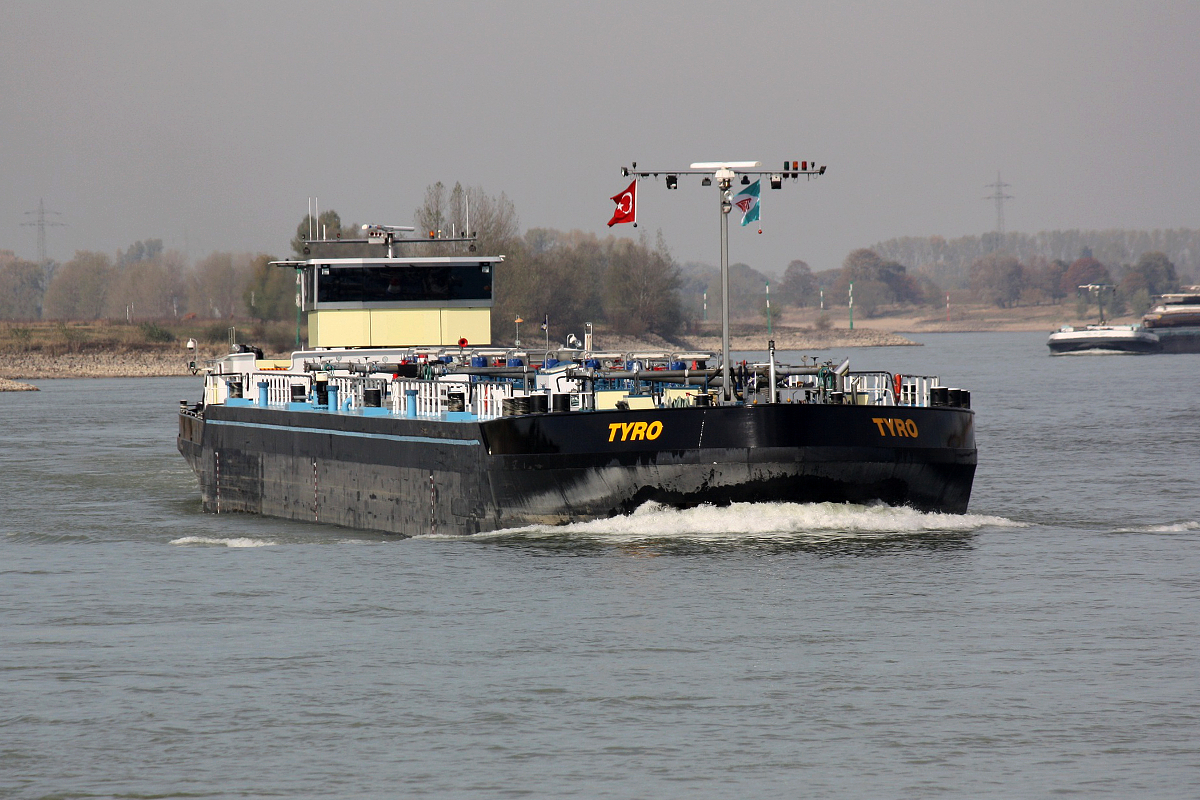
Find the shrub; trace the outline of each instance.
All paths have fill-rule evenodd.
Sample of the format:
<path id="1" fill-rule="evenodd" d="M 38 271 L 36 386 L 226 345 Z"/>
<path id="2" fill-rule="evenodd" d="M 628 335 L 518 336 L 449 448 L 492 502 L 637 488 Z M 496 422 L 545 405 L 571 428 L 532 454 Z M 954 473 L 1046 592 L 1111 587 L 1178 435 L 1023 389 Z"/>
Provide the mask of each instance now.
<path id="1" fill-rule="evenodd" d="M 83 349 L 83 345 L 87 337 L 85 332 L 79 328 L 69 326 L 63 321 L 58 321 L 55 327 L 58 334 L 63 340 L 65 344 L 67 352 L 75 353 Z"/>
<path id="2" fill-rule="evenodd" d="M 269 324 L 264 325 L 262 329 L 256 332 L 256 339 L 268 352 L 277 353 L 289 353 L 296 348 L 295 323 Z"/>
<path id="3" fill-rule="evenodd" d="M 1109 296 L 1106 306 L 1106 311 L 1109 316 L 1118 316 L 1124 314 L 1127 310 L 1127 301 L 1124 295 L 1118 292 Z"/>
<path id="4" fill-rule="evenodd" d="M 200 338 L 205 342 L 211 344 L 221 344 L 229 342 L 228 325 L 218 324 L 208 325 L 201 333 Z"/>
<path id="5" fill-rule="evenodd" d="M 1081 293 L 1077 295 L 1075 303 L 1075 317 L 1081 319 L 1087 317 L 1090 305 L 1089 298 L 1086 294 Z"/>
<path id="6" fill-rule="evenodd" d="M 167 329 L 160 326 L 153 322 L 147 321 L 139 324 L 139 330 L 143 339 L 147 342 L 154 343 L 167 343 L 175 341 L 175 337 L 174 333 Z"/>
<path id="7" fill-rule="evenodd" d="M 1151 297 L 1147 289 L 1143 288 L 1139 288 L 1133 294 L 1130 300 L 1130 306 L 1134 314 L 1143 314 L 1151 308 Z"/>

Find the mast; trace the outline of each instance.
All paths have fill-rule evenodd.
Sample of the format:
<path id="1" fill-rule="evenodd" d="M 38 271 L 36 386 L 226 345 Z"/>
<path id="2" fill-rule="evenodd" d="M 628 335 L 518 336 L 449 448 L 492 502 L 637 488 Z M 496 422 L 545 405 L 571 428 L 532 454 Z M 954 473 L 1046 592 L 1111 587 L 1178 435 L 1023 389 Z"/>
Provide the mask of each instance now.
<path id="1" fill-rule="evenodd" d="M 621 167 L 622 177 L 633 176 L 638 179 L 665 174 L 668 190 L 677 189 L 680 175 L 701 175 L 701 186 L 710 186 L 715 182 L 718 189 L 720 216 L 720 254 L 722 297 L 721 305 L 722 335 L 721 357 L 722 401 L 728 403 L 734 399 L 729 358 L 730 352 L 728 230 L 728 216 L 733 206 L 732 184 L 735 177 L 742 176 L 742 185 L 750 185 L 750 176 L 769 177 L 769 187 L 774 190 L 780 189 L 784 179 L 798 180 L 800 176 L 810 179 L 825 174 L 826 165 L 817 166 L 814 161 L 785 161 L 782 171 L 762 170 L 760 161 L 728 162 L 693 162 L 688 169 L 678 170 L 665 169 L 639 170 L 635 161 L 629 168 Z"/>

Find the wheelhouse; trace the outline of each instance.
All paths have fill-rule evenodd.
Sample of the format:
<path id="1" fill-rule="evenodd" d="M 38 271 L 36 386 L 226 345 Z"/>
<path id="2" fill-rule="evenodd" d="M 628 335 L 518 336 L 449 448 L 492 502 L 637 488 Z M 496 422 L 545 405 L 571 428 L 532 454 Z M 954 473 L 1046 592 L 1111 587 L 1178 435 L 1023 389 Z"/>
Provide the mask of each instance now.
<path id="1" fill-rule="evenodd" d="M 490 344 L 493 280 L 497 266 L 504 257 L 469 257 L 311 259 L 302 261 L 275 262 L 278 266 L 292 268 L 297 272 L 299 306 L 307 319 L 310 348 L 351 347 L 449 346 L 465 341 L 480 345 Z"/>

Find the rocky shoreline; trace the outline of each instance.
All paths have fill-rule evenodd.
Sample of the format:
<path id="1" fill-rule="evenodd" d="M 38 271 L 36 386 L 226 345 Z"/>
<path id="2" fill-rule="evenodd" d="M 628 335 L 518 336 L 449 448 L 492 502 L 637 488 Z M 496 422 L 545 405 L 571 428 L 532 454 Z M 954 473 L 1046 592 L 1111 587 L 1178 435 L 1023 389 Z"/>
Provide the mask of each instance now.
<path id="1" fill-rule="evenodd" d="M 4 378 L 0 378 L 0 392 L 33 391 L 38 391 L 38 387 L 31 384 L 15 381 Z"/>
<path id="2" fill-rule="evenodd" d="M 91 377 L 152 377 L 189 375 L 188 358 L 185 352 L 146 351 L 142 352 L 100 352 L 52 354 L 37 352 L 9 353 L 0 354 L 0 379 L 11 381 L 38 379 Z"/>
<path id="3" fill-rule="evenodd" d="M 109 378 L 181 376 L 190 375 L 188 354 L 181 349 L 177 351 L 172 348 L 167 350 L 101 351 L 56 354 L 37 351 L 0 353 L 0 391 L 36 391 L 38 387 L 24 382 L 30 380 L 69 378 Z M 211 358 L 218 354 L 214 353 L 202 354 L 200 358 Z"/>
<path id="4" fill-rule="evenodd" d="M 103 351 L 55 354 L 38 351 L 0 353 L 0 391 L 36 391 L 38 387 L 23 382 L 32 379 L 146 377 L 182 376 L 190 375 L 186 350 L 164 349 L 124 351 Z M 862 329 L 825 329 L 780 328 L 773 335 L 777 350 L 818 350 L 849 347 L 915 345 L 912 341 L 896 334 L 880 330 Z M 719 352 L 720 336 L 691 336 L 669 341 L 653 335 L 635 338 L 604 335 L 597 337 L 595 350 L 630 352 L 660 351 L 677 352 L 682 351 Z M 768 340 L 764 330 L 750 335 L 739 331 L 730 337 L 732 349 L 742 351 L 761 351 L 766 349 Z M 199 359 L 216 357 L 218 352 L 200 354 Z M 274 354 L 278 358 L 286 358 L 288 354 Z"/>

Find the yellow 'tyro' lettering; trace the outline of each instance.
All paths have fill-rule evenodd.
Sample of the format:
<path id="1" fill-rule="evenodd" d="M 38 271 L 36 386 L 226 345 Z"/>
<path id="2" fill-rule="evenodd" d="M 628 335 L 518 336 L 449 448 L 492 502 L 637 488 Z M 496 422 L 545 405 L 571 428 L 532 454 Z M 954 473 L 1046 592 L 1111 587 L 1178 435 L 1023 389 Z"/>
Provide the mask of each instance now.
<path id="1" fill-rule="evenodd" d="M 617 441 L 617 433 L 620 432 L 620 441 L 654 440 L 660 436 L 663 430 L 663 423 L 659 421 L 649 422 L 639 421 L 637 422 L 617 422 L 609 424 L 610 434 L 608 442 Z"/>
<path id="2" fill-rule="evenodd" d="M 917 438 L 919 433 L 916 423 L 911 419 L 889 418 L 872 418 L 872 422 L 876 424 L 879 430 L 880 436 L 892 436 L 912 438 Z"/>
<path id="3" fill-rule="evenodd" d="M 615 441 L 615 435 L 619 429 L 621 433 L 620 441 L 626 441 L 630 432 L 637 423 L 631 422 L 624 423 L 618 422 L 609 424 L 610 430 L 609 442 Z"/>

